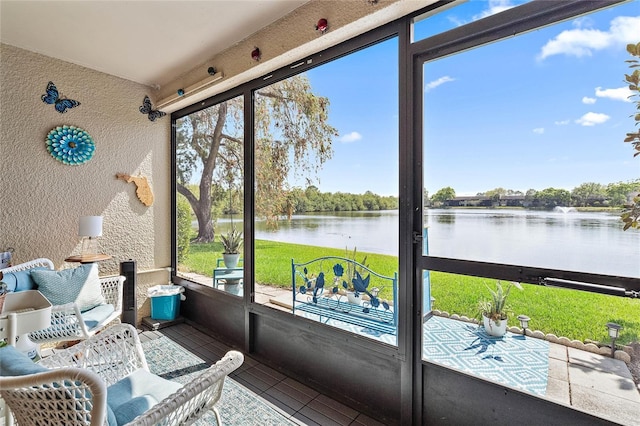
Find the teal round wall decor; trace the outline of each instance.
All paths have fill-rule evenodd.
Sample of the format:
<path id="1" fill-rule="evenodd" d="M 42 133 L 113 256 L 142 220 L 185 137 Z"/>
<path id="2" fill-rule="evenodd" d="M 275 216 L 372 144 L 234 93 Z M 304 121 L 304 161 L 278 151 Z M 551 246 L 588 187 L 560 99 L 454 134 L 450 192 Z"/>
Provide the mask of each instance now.
<path id="1" fill-rule="evenodd" d="M 79 165 L 88 161 L 93 157 L 95 150 L 95 145 L 93 139 L 85 130 L 78 127 L 63 125 L 52 129 L 48 134 L 46 139 L 47 149 L 54 158 L 63 163 L 69 165 Z"/>

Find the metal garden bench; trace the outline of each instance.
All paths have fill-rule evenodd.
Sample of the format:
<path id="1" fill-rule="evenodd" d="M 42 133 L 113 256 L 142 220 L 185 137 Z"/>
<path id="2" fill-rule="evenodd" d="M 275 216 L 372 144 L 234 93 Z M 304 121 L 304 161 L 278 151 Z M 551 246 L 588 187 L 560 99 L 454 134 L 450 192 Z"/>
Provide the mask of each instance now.
<path id="1" fill-rule="evenodd" d="M 366 266 L 352 259 L 336 256 L 326 256 L 302 263 L 296 263 L 292 258 L 292 268 L 293 314 L 296 310 L 312 314 L 318 315 L 321 321 L 325 322 L 331 319 L 383 333 L 395 335 L 397 331 L 397 312 L 395 308 L 397 297 L 397 271 L 393 277 L 384 276 L 373 271 Z"/>

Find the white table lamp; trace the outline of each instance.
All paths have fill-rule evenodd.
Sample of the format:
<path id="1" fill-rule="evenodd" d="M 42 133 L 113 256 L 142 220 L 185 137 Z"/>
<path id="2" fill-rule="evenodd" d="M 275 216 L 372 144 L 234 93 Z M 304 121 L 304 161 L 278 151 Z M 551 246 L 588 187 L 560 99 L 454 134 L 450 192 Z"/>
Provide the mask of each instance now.
<path id="1" fill-rule="evenodd" d="M 97 254 L 97 241 L 95 238 L 102 235 L 103 216 L 83 216 L 79 218 L 79 229 L 78 234 L 82 239 L 82 255 L 93 255 Z"/>

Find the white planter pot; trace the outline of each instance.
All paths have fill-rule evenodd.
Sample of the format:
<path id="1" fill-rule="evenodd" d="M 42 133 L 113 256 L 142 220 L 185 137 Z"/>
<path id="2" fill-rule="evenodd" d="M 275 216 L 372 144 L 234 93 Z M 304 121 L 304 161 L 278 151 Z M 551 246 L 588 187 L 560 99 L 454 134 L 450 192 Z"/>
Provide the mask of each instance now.
<path id="1" fill-rule="evenodd" d="M 501 337 L 506 334 L 507 324 L 507 319 L 501 320 L 499 325 L 496 325 L 495 321 L 483 315 L 483 323 L 485 330 L 489 335 L 497 337 Z"/>
<path id="2" fill-rule="evenodd" d="M 362 296 L 361 292 L 357 297 L 356 294 L 354 292 L 348 291 L 347 294 L 347 299 L 349 303 L 356 305 L 361 305 L 362 301 Z"/>
<path id="3" fill-rule="evenodd" d="M 235 254 L 227 254 L 223 253 L 223 260 L 226 267 L 230 269 L 235 268 L 236 268 L 239 262 L 240 255 L 239 253 Z"/>
<path id="4" fill-rule="evenodd" d="M 230 280 L 231 282 L 225 283 L 223 288 L 225 292 L 236 295 L 241 295 L 243 286 L 238 282 L 241 280 Z"/>

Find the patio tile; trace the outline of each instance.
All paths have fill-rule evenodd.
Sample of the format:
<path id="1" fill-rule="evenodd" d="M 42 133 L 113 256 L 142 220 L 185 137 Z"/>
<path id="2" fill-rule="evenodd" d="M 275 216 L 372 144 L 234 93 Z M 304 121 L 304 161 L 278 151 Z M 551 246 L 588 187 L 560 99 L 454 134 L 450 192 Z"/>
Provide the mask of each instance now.
<path id="1" fill-rule="evenodd" d="M 354 409 L 349 406 L 342 403 L 325 395 L 321 394 L 316 397 L 314 401 L 317 401 L 350 418 L 354 419 L 359 415 L 358 411 Z"/>
<path id="2" fill-rule="evenodd" d="M 360 414 L 351 424 L 351 426 L 384 426 L 384 423 L 382 423 L 370 417 L 363 414 Z"/>
<path id="3" fill-rule="evenodd" d="M 600 370 L 589 368 L 579 365 L 569 364 L 569 375 L 572 392 L 572 402 L 575 402 L 574 393 L 575 387 L 579 387 L 597 392 L 600 394 L 612 396 L 636 403 L 640 403 L 640 396 L 632 379 L 619 376 L 615 374 L 604 373 Z M 603 412 L 610 412 L 608 410 Z"/>
<path id="4" fill-rule="evenodd" d="M 306 405 L 302 402 L 275 386 L 266 390 L 263 395 L 265 398 L 271 401 L 272 399 L 279 402 L 278 407 L 281 404 L 287 407 L 282 409 L 292 414 L 298 411 Z"/>
<path id="5" fill-rule="evenodd" d="M 577 408 L 604 417 L 608 420 L 624 425 L 632 426 L 633 425 L 638 425 L 638 413 L 640 413 L 640 402 L 631 402 L 627 400 L 613 396 L 604 392 L 600 392 L 590 388 L 572 384 L 571 388 L 572 400 L 572 405 Z"/>
<path id="6" fill-rule="evenodd" d="M 333 407 L 326 404 L 322 402 L 317 398 L 307 404 L 306 407 L 301 410 L 304 413 L 305 408 L 309 408 L 322 415 L 339 424 L 343 425 L 347 425 L 351 423 L 356 416 L 352 414 L 353 415 L 347 415 L 342 412 L 338 409 L 337 402 Z M 343 405 L 344 409 L 348 409 L 349 408 Z M 330 398 L 325 397 L 325 400 Z"/>
<path id="7" fill-rule="evenodd" d="M 631 373 L 626 365 L 623 361 L 593 353 L 572 348 L 568 348 L 569 362 L 573 364 L 579 365 L 601 371 L 618 375 L 622 377 L 632 379 Z"/>
<path id="8" fill-rule="evenodd" d="M 262 398 L 267 401 L 274 406 L 274 408 L 287 418 L 293 416 L 298 410 L 287 405 L 286 402 L 282 401 L 277 397 L 271 394 L 272 389 L 268 389 L 265 393 L 261 394 Z"/>
<path id="9" fill-rule="evenodd" d="M 560 360 L 566 362 L 568 361 L 567 348 L 565 345 L 561 345 L 556 343 L 550 343 L 549 346 L 549 358 L 552 358 Z"/>
<path id="10" fill-rule="evenodd" d="M 212 354 L 211 356 L 215 355 L 217 357 L 216 360 L 221 358 L 232 348 L 226 347 L 222 345 L 216 344 L 212 342 L 199 347 L 198 350 L 202 351 L 206 351 Z"/>
<path id="11" fill-rule="evenodd" d="M 292 416 L 292 419 L 296 419 L 298 421 L 303 425 L 310 426 L 325 426 L 309 418 L 299 412 L 298 412 Z"/>
<path id="12" fill-rule="evenodd" d="M 549 368 L 548 377 L 567 382 L 569 380 L 567 362 L 563 361 L 553 358 L 549 358 Z"/>
<path id="13" fill-rule="evenodd" d="M 253 384 L 253 383 L 246 380 L 243 376 L 237 375 L 233 377 L 228 376 L 230 380 L 233 380 L 250 391 L 256 394 L 257 395 L 261 395 L 264 391 Z"/>
<path id="14" fill-rule="evenodd" d="M 570 389 L 568 381 L 564 380 L 560 380 L 550 377 L 549 376 L 547 384 L 546 397 L 552 400 L 554 400 L 565 404 L 570 405 L 571 401 L 570 396 Z"/>
<path id="15" fill-rule="evenodd" d="M 307 402 L 319 395 L 319 393 L 311 388 L 291 378 L 287 378 L 281 382 L 281 383 L 293 388 L 304 394 L 308 396 L 309 398 Z"/>
<path id="16" fill-rule="evenodd" d="M 323 426 L 347 426 L 352 420 L 345 417 L 345 422 L 336 421 L 330 418 L 324 414 L 318 411 L 307 405 L 300 410 L 297 414 L 301 414 L 315 422 Z"/>
<path id="17" fill-rule="evenodd" d="M 233 378 L 238 381 L 242 380 L 243 382 L 251 384 L 254 388 L 259 390 L 259 393 L 261 393 L 273 386 L 275 383 L 270 381 L 266 381 L 254 374 L 254 369 L 250 368 L 240 373 Z"/>
<path id="18" fill-rule="evenodd" d="M 267 384 L 269 388 L 273 386 L 285 378 L 283 377 L 275 377 L 267 371 L 268 367 L 258 365 L 245 371 L 249 374 Z"/>
<path id="19" fill-rule="evenodd" d="M 287 378 L 287 376 L 274 369 L 262 364 L 257 364 L 255 367 L 256 369 L 261 371 L 279 381 L 283 380 Z"/>
<path id="20" fill-rule="evenodd" d="M 293 380 L 288 378 L 276 384 L 273 388 L 294 399 L 300 403 L 304 406 L 319 395 L 319 393 Z M 291 406 L 294 408 L 296 406 Z"/>

